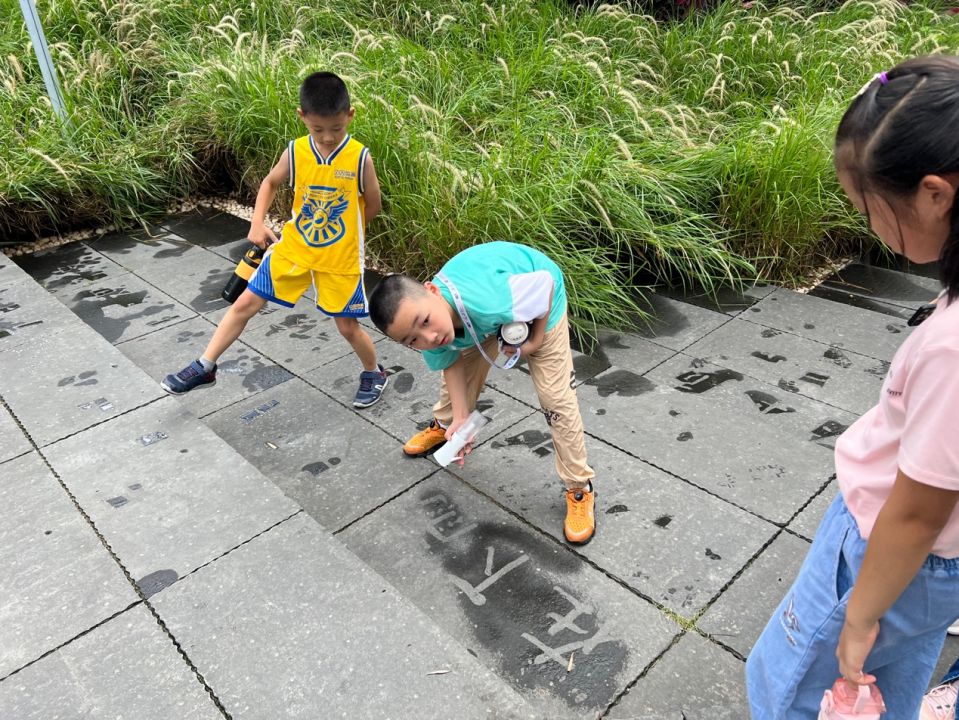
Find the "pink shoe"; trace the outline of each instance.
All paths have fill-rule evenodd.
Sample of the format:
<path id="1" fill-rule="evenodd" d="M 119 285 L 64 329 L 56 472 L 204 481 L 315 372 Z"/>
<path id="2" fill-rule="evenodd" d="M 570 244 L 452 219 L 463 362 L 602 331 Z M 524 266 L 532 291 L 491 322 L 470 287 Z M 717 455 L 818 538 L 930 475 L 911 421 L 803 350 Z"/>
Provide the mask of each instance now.
<path id="1" fill-rule="evenodd" d="M 834 684 L 833 689 L 825 691 L 818 720 L 878 720 L 881 713 L 886 711 L 881 694 L 875 684 L 860 685 L 858 691 L 851 689 L 844 679 L 840 678 Z"/>
<path id="2" fill-rule="evenodd" d="M 920 710 L 919 720 L 951 720 L 955 717 L 957 697 L 957 688 L 955 682 L 935 687 L 924 697 Z"/>

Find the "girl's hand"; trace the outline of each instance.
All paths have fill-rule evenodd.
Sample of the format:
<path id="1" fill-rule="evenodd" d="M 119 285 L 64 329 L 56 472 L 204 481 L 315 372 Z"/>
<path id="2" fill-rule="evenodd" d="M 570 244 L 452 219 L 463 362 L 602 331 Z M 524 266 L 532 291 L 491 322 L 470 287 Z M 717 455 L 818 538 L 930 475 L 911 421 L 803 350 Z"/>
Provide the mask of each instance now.
<path id="1" fill-rule="evenodd" d="M 880 629 L 878 621 L 868 631 L 856 630 L 847 619 L 841 632 L 836 653 L 838 659 L 841 674 L 854 690 L 861 684 L 867 684 L 876 681 L 875 677 L 864 673 L 863 669 L 864 663 L 875 642 Z"/>

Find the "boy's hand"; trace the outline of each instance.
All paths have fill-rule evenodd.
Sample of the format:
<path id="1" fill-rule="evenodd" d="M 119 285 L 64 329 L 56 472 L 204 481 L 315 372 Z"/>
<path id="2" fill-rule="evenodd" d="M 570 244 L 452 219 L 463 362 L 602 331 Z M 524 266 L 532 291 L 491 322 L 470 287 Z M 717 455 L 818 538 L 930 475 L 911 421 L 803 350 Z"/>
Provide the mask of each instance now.
<path id="1" fill-rule="evenodd" d="M 461 419 L 454 419 L 446 430 L 445 436 L 447 441 L 451 441 L 456 430 L 466 422 L 467 418 L 463 418 Z M 453 462 L 461 466 L 465 465 L 465 454 L 470 454 L 472 447 L 472 441 L 469 441 L 463 448 L 458 455 L 454 457 Z"/>
<path id="2" fill-rule="evenodd" d="M 524 343 L 518 348 L 521 352 L 521 357 L 528 357 L 536 353 L 540 348 L 542 344 L 542 336 L 539 341 L 535 341 L 531 338 Z M 502 349 L 503 354 L 510 357 L 516 353 L 518 349 L 514 346 L 503 344 Z"/>
<path id="3" fill-rule="evenodd" d="M 248 238 L 253 244 L 262 249 L 266 248 L 270 242 L 278 242 L 277 238 L 273 231 L 263 223 L 255 223 L 251 223 L 251 228 L 248 234 Z"/>

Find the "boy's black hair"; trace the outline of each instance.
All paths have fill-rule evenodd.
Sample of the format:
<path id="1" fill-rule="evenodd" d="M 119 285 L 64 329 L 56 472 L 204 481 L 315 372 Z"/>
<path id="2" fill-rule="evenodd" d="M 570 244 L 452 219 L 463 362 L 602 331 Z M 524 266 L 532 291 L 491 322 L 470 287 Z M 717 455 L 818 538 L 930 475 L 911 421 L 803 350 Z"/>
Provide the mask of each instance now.
<path id="1" fill-rule="evenodd" d="M 841 120 L 836 135 L 836 164 L 838 170 L 848 173 L 860 192 L 868 191 L 883 197 L 894 210 L 915 194 L 922 179 L 928 175 L 946 176 L 959 171 L 959 57 L 941 55 L 910 59 L 887 71 L 884 78 L 876 78 L 854 99 Z M 950 231 L 941 253 L 941 277 L 950 301 L 959 296 L 959 194 L 952 205 Z"/>
<path id="2" fill-rule="evenodd" d="M 370 315 L 370 319 L 381 332 L 386 333 L 388 328 L 393 324 L 398 310 L 404 300 L 421 297 L 428 292 L 422 284 L 409 276 L 400 274 L 394 274 L 383 278 L 374 289 L 368 299 Z"/>
<path id="3" fill-rule="evenodd" d="M 349 112 L 351 105 L 349 92 L 345 83 L 339 76 L 330 72 L 315 72 L 305 78 L 300 88 L 300 108 L 304 114 L 325 117 L 333 116 Z"/>

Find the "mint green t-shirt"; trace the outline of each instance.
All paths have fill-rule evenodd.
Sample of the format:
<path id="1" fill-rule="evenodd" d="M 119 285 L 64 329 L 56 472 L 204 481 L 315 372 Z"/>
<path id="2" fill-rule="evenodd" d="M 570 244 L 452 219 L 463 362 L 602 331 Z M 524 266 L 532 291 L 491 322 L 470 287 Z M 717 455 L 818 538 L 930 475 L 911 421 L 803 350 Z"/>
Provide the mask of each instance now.
<path id="1" fill-rule="evenodd" d="M 495 335 L 502 324 L 515 321 L 529 322 L 549 313 L 546 329 L 551 330 L 561 318 L 566 309 L 566 296 L 563 276 L 558 266 L 542 252 L 520 244 L 498 241 L 472 246 L 454 257 L 440 270 L 457 288 L 477 335 L 481 341 L 490 335 Z M 461 349 L 476 345 L 465 327 L 462 337 L 456 337 L 450 345 L 421 353 L 430 370 L 442 370 L 455 363 Z M 452 295 L 444 283 L 434 278 L 433 282 L 439 287 L 444 297 L 456 311 Z M 549 301 L 551 291 L 553 298 L 551 307 Z"/>

